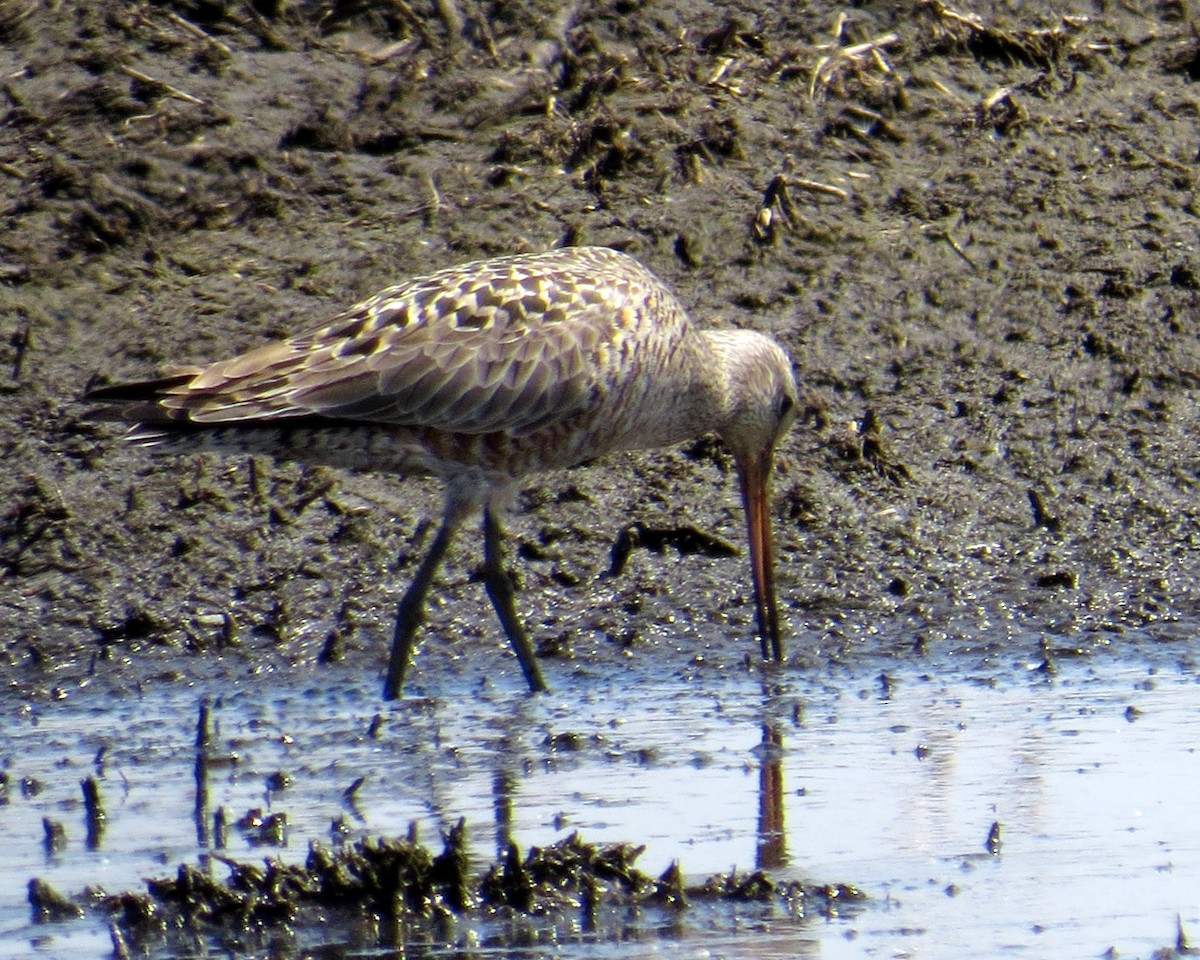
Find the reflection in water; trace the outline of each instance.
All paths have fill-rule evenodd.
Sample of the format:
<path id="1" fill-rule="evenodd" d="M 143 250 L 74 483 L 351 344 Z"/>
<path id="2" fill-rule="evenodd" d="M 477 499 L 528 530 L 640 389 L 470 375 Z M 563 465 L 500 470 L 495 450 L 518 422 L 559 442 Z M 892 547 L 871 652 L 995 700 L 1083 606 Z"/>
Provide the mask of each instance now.
<path id="1" fill-rule="evenodd" d="M 762 870 L 778 870 L 786 866 L 788 861 L 784 803 L 785 799 L 783 771 L 784 744 L 780 714 L 787 711 L 793 700 L 787 687 L 773 680 L 765 680 L 762 684 L 763 719 L 761 726 L 762 739 L 755 751 L 759 761 L 758 815 L 757 824 L 755 866 Z"/>
<path id="2" fill-rule="evenodd" d="M 784 819 L 784 794 L 782 765 L 783 745 L 782 733 L 776 724 L 764 724 L 762 728 L 763 737 L 760 754 L 759 781 L 759 811 L 757 831 L 756 866 L 763 870 L 779 869 L 787 864 L 786 839 Z"/>
<path id="3" fill-rule="evenodd" d="M 781 878 L 856 883 L 874 898 L 864 913 L 814 924 L 776 915 L 727 931 L 694 932 L 705 921 L 685 916 L 678 931 L 631 932 L 648 943 L 556 943 L 556 956 L 650 957 L 677 948 L 653 937 L 692 936 L 691 946 L 728 957 L 794 956 L 814 949 L 827 957 L 912 954 L 927 958 L 958 957 L 965 942 L 983 953 L 1015 957 L 1148 955 L 1175 942 L 1177 911 L 1188 932 L 1200 928 L 1194 892 L 1200 888 L 1200 841 L 1192 788 L 1200 779 L 1200 712 L 1193 673 L 1090 663 L 1046 681 L 894 671 L 878 697 L 871 672 L 814 680 L 792 671 L 765 689 L 751 677 L 711 677 L 704 683 L 650 680 L 636 688 L 596 684 L 533 700 L 475 691 L 388 707 L 386 725 L 373 718 L 375 684 L 348 672 L 314 683 L 227 683 L 199 702 L 193 685 L 151 685 L 137 701 L 106 697 L 96 688 L 65 702 L 0 705 L 8 795 L 0 807 L 0 956 L 31 960 L 48 956 L 110 956 L 113 949 L 101 920 L 31 927 L 26 886 L 33 876 L 72 893 L 102 880 L 108 889 L 130 889 L 221 847 L 223 814 L 260 804 L 265 777 L 284 769 L 294 783 L 272 798 L 288 815 L 290 840 L 270 856 L 300 862 L 346 808 L 347 786 L 364 835 L 402 835 L 411 821 L 436 848 L 437 833 L 465 817 L 478 860 L 556 841 L 575 829 L 589 843 L 645 843 L 639 867 L 652 876 L 677 859 L 688 881 L 750 863 Z M 95 775 L 108 823 L 100 851 L 88 851 L 80 772 L 107 745 Z M 229 856 L 245 863 L 263 858 L 237 831 L 231 831 Z M 999 857 L 984 853 L 988 826 L 998 819 L 1005 832 Z M 363 933 L 364 943 L 402 943 L 404 930 Z M 227 867 L 214 859 L 206 866 L 222 876 Z M 612 933 L 603 914 L 596 937 Z"/>
<path id="4" fill-rule="evenodd" d="M 513 797 L 515 790 L 515 780 L 508 768 L 504 755 L 499 755 L 496 769 L 493 771 L 492 784 L 495 829 L 495 854 L 497 858 L 503 857 L 514 846 L 513 833 Z"/>
<path id="5" fill-rule="evenodd" d="M 209 773 L 211 737 L 210 730 L 210 704 L 207 697 L 202 697 L 199 702 L 195 746 L 194 778 L 195 786 L 195 799 L 193 815 L 196 830 L 197 844 L 202 849 L 210 849 L 211 843 L 209 804 Z"/>
<path id="6" fill-rule="evenodd" d="M 104 836 L 107 820 L 100 793 L 99 784 L 95 776 L 89 775 L 80 785 L 84 801 L 86 828 L 86 846 L 89 851 L 96 851 L 100 849 Z"/>

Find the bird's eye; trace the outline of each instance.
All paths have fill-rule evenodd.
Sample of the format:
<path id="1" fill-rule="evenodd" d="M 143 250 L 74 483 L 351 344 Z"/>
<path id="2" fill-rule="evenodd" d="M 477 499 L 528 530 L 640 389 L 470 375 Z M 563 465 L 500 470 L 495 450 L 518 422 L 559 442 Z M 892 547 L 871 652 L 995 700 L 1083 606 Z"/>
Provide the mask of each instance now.
<path id="1" fill-rule="evenodd" d="M 787 417 L 795 408 L 796 404 L 792 397 L 784 393 L 779 399 L 777 403 L 777 418 L 781 421 Z"/>

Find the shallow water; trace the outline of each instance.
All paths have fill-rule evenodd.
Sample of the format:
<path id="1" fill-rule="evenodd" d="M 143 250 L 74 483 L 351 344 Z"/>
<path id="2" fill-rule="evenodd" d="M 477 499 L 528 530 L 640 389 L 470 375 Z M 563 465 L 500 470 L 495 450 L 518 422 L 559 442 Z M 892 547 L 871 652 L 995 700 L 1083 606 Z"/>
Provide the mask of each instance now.
<path id="1" fill-rule="evenodd" d="M 633 940 L 606 944 L 559 941 L 555 956 L 852 957 L 1045 957 L 1145 956 L 1175 943 L 1177 919 L 1200 938 L 1200 827 L 1194 804 L 1200 777 L 1200 686 L 1179 668 L 1117 660 L 1068 664 L 1055 675 L 1009 668 L 984 675 L 939 666 L 937 677 L 894 665 L 813 680 L 794 672 L 765 683 L 751 676 L 587 685 L 536 698 L 521 696 L 515 684 L 380 707 L 376 681 L 342 668 L 202 683 L 144 683 L 139 696 L 113 699 L 97 688 L 50 703 L 7 703 L 1 718 L 10 800 L 0 811 L 0 957 L 111 956 L 105 925 L 94 919 L 34 926 L 25 887 L 35 875 L 67 893 L 98 885 L 110 891 L 139 887 L 142 877 L 172 874 L 180 860 L 195 861 L 218 806 L 229 814 L 228 856 L 304 858 L 310 839 L 327 840 L 338 817 L 356 834 L 400 834 L 415 820 L 426 843 L 439 848 L 438 832 L 465 816 L 476 860 L 489 859 L 511 836 L 523 849 L 578 831 L 586 841 L 646 844 L 639 867 L 656 874 L 677 858 L 689 880 L 727 869 L 769 866 L 779 877 L 855 884 L 871 897 L 861 909 L 805 920 L 695 916 L 665 937 L 644 929 Z M 288 814 L 286 847 L 254 847 L 231 823 L 252 807 Z M 196 714 L 208 697 L 213 732 L 207 804 L 197 817 L 195 770 Z M 95 849 L 88 849 L 80 781 L 91 774 L 99 780 L 108 822 Z M 44 816 L 64 824 L 68 844 L 55 854 L 42 847 Z M 1000 848 L 992 854 L 985 845 L 993 821 L 1000 824 Z M 282 791 L 266 786 L 276 771 L 291 779 Z M 351 803 L 344 792 L 362 776 Z"/>

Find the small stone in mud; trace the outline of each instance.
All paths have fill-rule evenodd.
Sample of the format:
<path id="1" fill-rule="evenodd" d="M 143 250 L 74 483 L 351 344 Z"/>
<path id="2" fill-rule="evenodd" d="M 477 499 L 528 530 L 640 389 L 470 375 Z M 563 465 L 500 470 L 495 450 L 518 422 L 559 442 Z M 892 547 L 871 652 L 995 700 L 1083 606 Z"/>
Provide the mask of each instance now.
<path id="1" fill-rule="evenodd" d="M 1078 575 L 1073 571 L 1060 570 L 1038 576 L 1034 581 L 1034 585 L 1039 588 L 1046 589 L 1060 588 L 1067 589 L 1076 589 L 1078 585 Z"/>

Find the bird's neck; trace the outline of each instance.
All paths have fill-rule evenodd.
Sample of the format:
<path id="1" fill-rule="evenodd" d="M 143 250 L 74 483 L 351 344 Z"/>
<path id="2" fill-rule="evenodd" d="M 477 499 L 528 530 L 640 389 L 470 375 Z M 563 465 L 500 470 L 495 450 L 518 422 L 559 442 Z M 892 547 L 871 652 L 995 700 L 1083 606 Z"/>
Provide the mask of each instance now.
<path id="1" fill-rule="evenodd" d="M 706 416 L 704 429 L 720 433 L 738 415 L 738 406 L 743 400 L 746 384 L 754 377 L 755 361 L 760 350 L 770 349 L 771 341 L 760 333 L 737 329 L 709 329 L 700 332 L 704 342 L 705 369 L 702 381 L 707 394 L 705 398 Z"/>
<path id="2" fill-rule="evenodd" d="M 667 369 L 661 371 L 648 369 L 641 383 L 642 394 L 636 403 L 622 403 L 624 413 L 637 419 L 638 424 L 627 424 L 622 433 L 635 440 L 638 447 L 666 446 L 692 439 L 709 432 L 720 432 L 734 414 L 735 390 L 732 379 L 736 374 L 737 342 L 742 331 L 706 331 L 697 332 L 677 355 L 662 358 Z"/>

